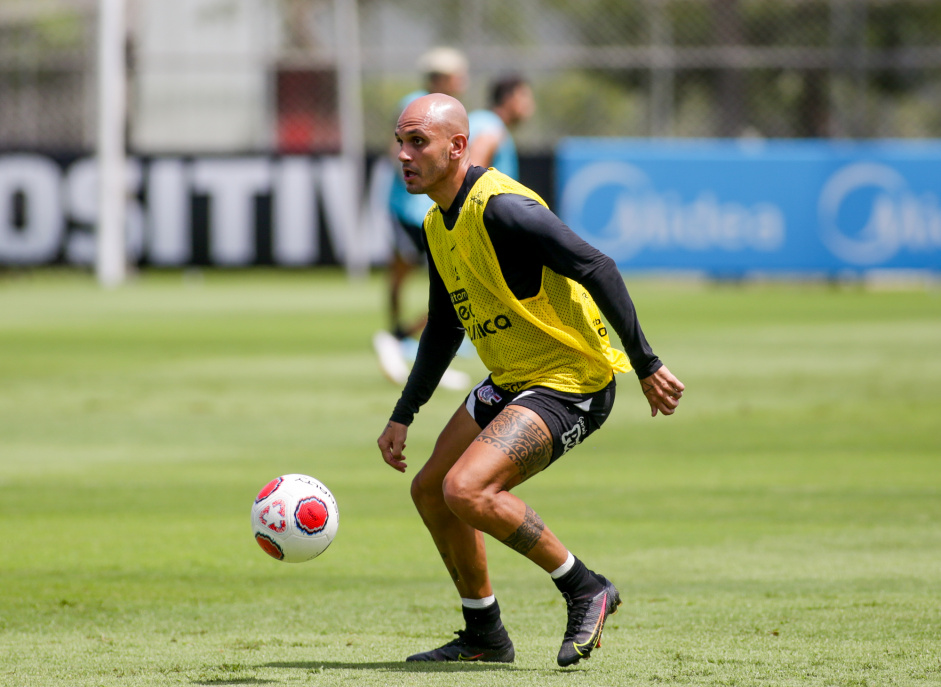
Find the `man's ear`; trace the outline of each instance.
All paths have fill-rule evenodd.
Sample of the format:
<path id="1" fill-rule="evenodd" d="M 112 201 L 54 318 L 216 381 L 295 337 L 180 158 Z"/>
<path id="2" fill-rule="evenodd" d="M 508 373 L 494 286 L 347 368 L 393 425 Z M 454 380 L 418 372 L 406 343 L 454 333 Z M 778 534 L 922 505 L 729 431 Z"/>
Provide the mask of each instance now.
<path id="1" fill-rule="evenodd" d="M 468 144 L 467 136 L 463 134 L 454 134 L 450 140 L 450 159 L 459 159 L 466 152 Z"/>

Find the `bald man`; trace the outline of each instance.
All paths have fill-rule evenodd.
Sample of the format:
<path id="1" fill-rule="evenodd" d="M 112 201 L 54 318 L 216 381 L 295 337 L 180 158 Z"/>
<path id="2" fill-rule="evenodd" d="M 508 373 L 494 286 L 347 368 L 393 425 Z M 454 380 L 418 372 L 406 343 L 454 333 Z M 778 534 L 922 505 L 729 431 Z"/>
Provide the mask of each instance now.
<path id="1" fill-rule="evenodd" d="M 466 332 L 491 375 L 475 386 L 441 433 L 429 458 L 412 481 L 411 495 L 460 594 L 465 625 L 455 639 L 438 648 L 410 656 L 407 661 L 514 661 L 515 650 L 502 621 L 488 574 L 484 533 L 504 543 L 549 573 L 567 602 L 568 621 L 557 661 L 562 666 L 575 664 L 599 645 L 605 622 L 621 603 L 618 589 L 605 577 L 590 570 L 564 546 L 533 509 L 510 491 L 541 471 L 600 427 L 611 411 L 615 393 L 614 374 L 634 369 L 653 416 L 674 414 L 685 387 L 653 353 L 640 328 L 630 296 L 613 261 L 577 237 L 547 207 L 535 193 L 500 172 L 471 165 L 467 147 L 467 113 L 457 100 L 437 93 L 414 100 L 400 115 L 395 133 L 407 191 L 427 194 L 435 203 L 423 222 L 430 259 L 429 317 L 410 376 L 378 443 L 385 463 L 405 473 L 405 447 L 408 425 L 432 394 Z M 627 355 L 611 346 L 601 314 L 619 336 Z"/>

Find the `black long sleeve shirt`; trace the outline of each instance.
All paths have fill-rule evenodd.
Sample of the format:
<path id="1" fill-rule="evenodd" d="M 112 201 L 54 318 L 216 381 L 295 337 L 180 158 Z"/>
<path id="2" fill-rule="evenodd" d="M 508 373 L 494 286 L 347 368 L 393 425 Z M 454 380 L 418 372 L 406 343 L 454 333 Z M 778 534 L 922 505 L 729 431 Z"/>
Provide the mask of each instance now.
<path id="1" fill-rule="evenodd" d="M 637 375 L 642 380 L 663 366 L 644 337 L 630 295 L 613 260 L 581 239 L 553 213 L 535 200 L 516 194 L 502 194 L 490 198 L 483 215 L 483 222 L 492 244 L 505 281 L 517 299 L 531 298 L 539 293 L 543 266 L 584 286 L 618 336 Z M 421 336 L 417 358 L 402 394 L 394 409 L 390 420 L 408 425 L 423 404 L 429 399 L 462 342 L 464 331 L 433 259 L 429 254 L 430 285 L 428 322 Z M 445 226 L 449 231 L 453 228 L 469 191 L 486 170 L 473 165 L 468 172 L 462 186 L 450 207 L 442 213 Z"/>

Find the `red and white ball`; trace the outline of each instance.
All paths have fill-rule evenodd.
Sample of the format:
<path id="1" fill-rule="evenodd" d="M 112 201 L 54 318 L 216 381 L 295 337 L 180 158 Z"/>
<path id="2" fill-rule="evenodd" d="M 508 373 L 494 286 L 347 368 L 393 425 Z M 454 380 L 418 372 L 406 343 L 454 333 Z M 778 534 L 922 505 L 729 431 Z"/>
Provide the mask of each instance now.
<path id="1" fill-rule="evenodd" d="M 285 562 L 304 562 L 321 554 L 331 543 L 337 532 L 339 517 L 336 501 L 330 490 L 315 478 L 300 474 L 287 474 L 272 480 L 260 491 L 253 504 L 251 518 L 254 537 L 263 550 L 271 556 Z"/>

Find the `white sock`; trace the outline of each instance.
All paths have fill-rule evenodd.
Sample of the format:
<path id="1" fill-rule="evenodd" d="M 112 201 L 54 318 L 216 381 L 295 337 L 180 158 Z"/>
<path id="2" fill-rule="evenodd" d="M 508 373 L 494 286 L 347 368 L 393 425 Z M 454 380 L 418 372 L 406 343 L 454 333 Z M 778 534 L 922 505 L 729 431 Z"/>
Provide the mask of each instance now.
<path id="1" fill-rule="evenodd" d="M 568 556 L 565 562 L 555 570 L 550 573 L 552 579 L 559 579 L 567 573 L 574 567 L 575 561 L 574 555 L 570 552 L 568 552 Z"/>
<path id="2" fill-rule="evenodd" d="M 472 609 L 483 609 L 495 604 L 495 595 L 491 595 L 480 599 L 461 598 L 462 606 Z"/>

